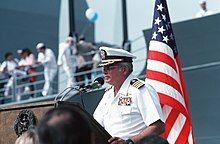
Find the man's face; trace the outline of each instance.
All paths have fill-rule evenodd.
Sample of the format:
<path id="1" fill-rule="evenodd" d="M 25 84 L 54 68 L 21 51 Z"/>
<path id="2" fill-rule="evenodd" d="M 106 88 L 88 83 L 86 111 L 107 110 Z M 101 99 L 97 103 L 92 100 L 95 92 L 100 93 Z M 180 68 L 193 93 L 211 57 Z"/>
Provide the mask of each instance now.
<path id="1" fill-rule="evenodd" d="M 206 3 L 204 3 L 200 4 L 200 5 L 203 10 L 206 10 Z"/>
<path id="2" fill-rule="evenodd" d="M 73 40 L 68 40 L 67 42 L 69 46 L 72 46 L 73 44 Z"/>
<path id="3" fill-rule="evenodd" d="M 13 60 L 13 56 L 12 55 L 8 55 L 7 59 L 8 61 L 12 61 Z"/>
<path id="4" fill-rule="evenodd" d="M 28 55 L 28 53 L 26 52 L 22 52 L 20 55 L 21 60 L 22 59 L 25 59 Z"/>
<path id="5" fill-rule="evenodd" d="M 40 53 L 44 53 L 45 51 L 45 49 L 41 48 L 39 48 L 38 51 Z"/>
<path id="6" fill-rule="evenodd" d="M 123 79 L 123 74 L 121 70 L 121 66 L 115 64 L 113 65 L 104 66 L 102 70 L 105 80 L 105 82 L 110 84 L 113 85 L 117 84 L 118 80 L 119 82 L 122 77 Z"/>

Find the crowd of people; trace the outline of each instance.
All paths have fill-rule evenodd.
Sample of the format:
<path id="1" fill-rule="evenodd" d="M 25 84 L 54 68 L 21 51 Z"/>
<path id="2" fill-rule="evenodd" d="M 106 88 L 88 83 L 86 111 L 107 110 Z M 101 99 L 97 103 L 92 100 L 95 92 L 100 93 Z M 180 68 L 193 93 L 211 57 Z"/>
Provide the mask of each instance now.
<path id="1" fill-rule="evenodd" d="M 87 78 L 88 81 L 91 82 L 91 78 L 92 70 L 93 69 L 97 68 L 97 63 L 101 62 L 100 61 L 100 58 L 98 53 L 97 52 L 97 48 L 94 44 L 85 41 L 85 37 L 80 35 L 79 40 L 75 45 L 72 37 L 68 37 L 66 41 L 66 42 L 60 44 L 59 47 L 58 66 L 62 66 L 66 74 L 68 79 L 67 82 L 67 87 L 71 86 L 75 86 L 77 82 L 81 87 L 85 86 L 85 79 Z M 80 74 L 86 71 L 87 71 L 85 74 Z M 80 73 L 76 75 L 73 74 L 78 73 Z M 97 60 L 97 56 L 98 54 L 98 58 Z"/>
<path id="2" fill-rule="evenodd" d="M 1 88 L 5 88 L 4 92 L 2 92 L 2 95 L 5 96 L 11 95 L 15 81 L 15 77 L 27 77 L 20 80 L 16 80 L 16 84 L 27 83 L 32 83 L 37 80 L 36 76 L 32 75 L 36 73 L 36 67 L 43 66 L 44 70 L 44 81 L 45 79 L 44 85 L 42 89 L 41 95 L 44 96 L 50 95 L 54 93 L 53 83 L 57 75 L 58 67 L 61 65 L 67 77 L 67 87 L 72 87 L 77 86 L 81 87 L 85 86 L 86 81 L 91 82 L 92 69 L 97 68 L 97 64 L 100 60 L 99 54 L 95 45 L 89 42 L 86 42 L 84 37 L 82 35 L 78 42 L 74 42 L 73 37 L 68 37 L 64 43 L 59 44 L 58 55 L 57 59 L 55 55 L 53 49 L 47 47 L 46 44 L 41 42 L 36 45 L 36 47 L 38 54 L 37 59 L 33 54 L 29 48 L 25 48 L 17 51 L 20 57 L 20 60 L 13 58 L 13 54 L 10 52 L 5 53 L 5 59 L 0 66 L 0 80 L 9 79 L 7 83 L 1 83 Z M 21 98 L 21 95 L 24 90 L 34 91 L 35 89 L 34 84 L 29 84 L 31 85 L 20 88 L 17 88 L 15 92 L 16 92 L 16 99 L 18 102 Z M 31 97 L 35 96 L 32 93 Z"/>
<path id="3" fill-rule="evenodd" d="M 35 68 L 33 66 L 36 62 L 35 58 L 30 49 L 26 48 L 25 48 L 21 50 L 18 50 L 18 53 L 20 57 L 20 60 L 17 59 L 12 56 L 14 55 L 10 52 L 7 52 L 5 55 L 5 59 L 0 66 L 1 80 L 5 79 L 9 79 L 7 83 L 1 83 L 1 88 L 3 88 L 5 86 L 4 96 L 8 96 L 12 90 L 15 80 L 16 77 L 22 76 L 24 77 L 28 75 L 32 74 L 36 72 Z M 22 84 L 20 83 L 35 82 L 36 80 L 36 76 L 35 78 L 34 76 L 27 79 L 22 79 L 18 81 L 15 81 L 20 84 Z M 22 90 L 23 89 L 26 87 L 17 89 L 16 94 L 17 95 L 16 99 L 18 102 L 21 98 L 21 94 Z M 34 90 L 34 86 L 32 85 L 31 84 L 28 88 L 33 91 Z"/>

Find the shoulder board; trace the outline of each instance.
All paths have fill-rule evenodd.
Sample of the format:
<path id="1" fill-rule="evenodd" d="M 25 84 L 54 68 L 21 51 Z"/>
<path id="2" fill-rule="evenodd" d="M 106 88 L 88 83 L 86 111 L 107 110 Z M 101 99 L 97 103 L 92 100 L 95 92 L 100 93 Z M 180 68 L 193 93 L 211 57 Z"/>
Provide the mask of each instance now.
<path id="1" fill-rule="evenodd" d="M 132 79 L 130 82 L 130 84 L 138 89 L 139 89 L 146 84 L 143 83 L 143 82 L 137 79 Z"/>
<path id="2" fill-rule="evenodd" d="M 105 91 L 105 92 L 110 90 L 113 86 L 110 86 L 106 88 Z"/>

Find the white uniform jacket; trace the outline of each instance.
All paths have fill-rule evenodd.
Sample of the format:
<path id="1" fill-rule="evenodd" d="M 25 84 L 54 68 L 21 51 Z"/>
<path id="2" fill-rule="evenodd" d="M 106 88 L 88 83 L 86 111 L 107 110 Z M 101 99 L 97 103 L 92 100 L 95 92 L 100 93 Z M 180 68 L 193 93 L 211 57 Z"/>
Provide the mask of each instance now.
<path id="1" fill-rule="evenodd" d="M 47 48 L 45 50 L 45 54 L 41 53 L 38 54 L 38 61 L 42 63 L 44 66 L 44 75 L 45 81 L 42 93 L 43 96 L 45 96 L 53 93 L 52 83 L 55 77 L 57 72 L 57 68 L 56 59 L 54 54 L 52 50 Z"/>
<path id="2" fill-rule="evenodd" d="M 76 69 L 76 65 L 77 63 L 76 58 L 74 53 L 75 53 L 73 49 L 73 47 L 68 47 L 70 46 L 66 43 L 61 43 L 59 46 L 59 52 L 57 64 L 60 65 L 62 65 L 64 70 L 66 71 L 69 70 L 74 73 Z"/>
<path id="3" fill-rule="evenodd" d="M 45 49 L 45 54 L 41 53 L 38 54 L 38 61 L 40 61 L 44 66 L 44 71 L 53 70 L 53 71 L 57 71 L 57 67 L 56 60 L 55 56 L 52 50 L 48 48 Z"/>
<path id="4" fill-rule="evenodd" d="M 153 87 L 148 84 L 144 85 L 143 81 L 137 80 L 139 84 L 143 84 L 141 87 L 135 86 L 130 84 L 134 78 L 131 74 L 124 82 L 116 96 L 114 98 L 114 87 L 106 91 L 102 99 L 99 104 L 94 113 L 94 118 L 113 136 L 122 137 L 120 138 L 127 139 L 138 134 L 144 129 L 151 124 L 160 119 L 160 120 L 164 121 L 164 120 L 158 96 L 156 92 Z"/>
<path id="5" fill-rule="evenodd" d="M 197 19 L 198 18 L 211 15 L 214 13 L 212 11 L 208 11 L 208 10 L 205 11 L 201 9 L 196 15 Z"/>

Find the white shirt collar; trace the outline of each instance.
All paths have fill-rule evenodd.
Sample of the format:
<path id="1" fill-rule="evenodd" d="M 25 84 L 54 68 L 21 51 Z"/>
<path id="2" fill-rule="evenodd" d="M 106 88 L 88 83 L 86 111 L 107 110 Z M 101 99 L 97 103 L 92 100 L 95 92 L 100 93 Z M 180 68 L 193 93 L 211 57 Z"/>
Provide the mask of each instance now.
<path id="1" fill-rule="evenodd" d="M 117 95 L 120 94 L 127 95 L 128 89 L 130 85 L 130 81 L 135 78 L 134 75 L 130 74 L 123 83 L 120 89 L 119 90 Z"/>

